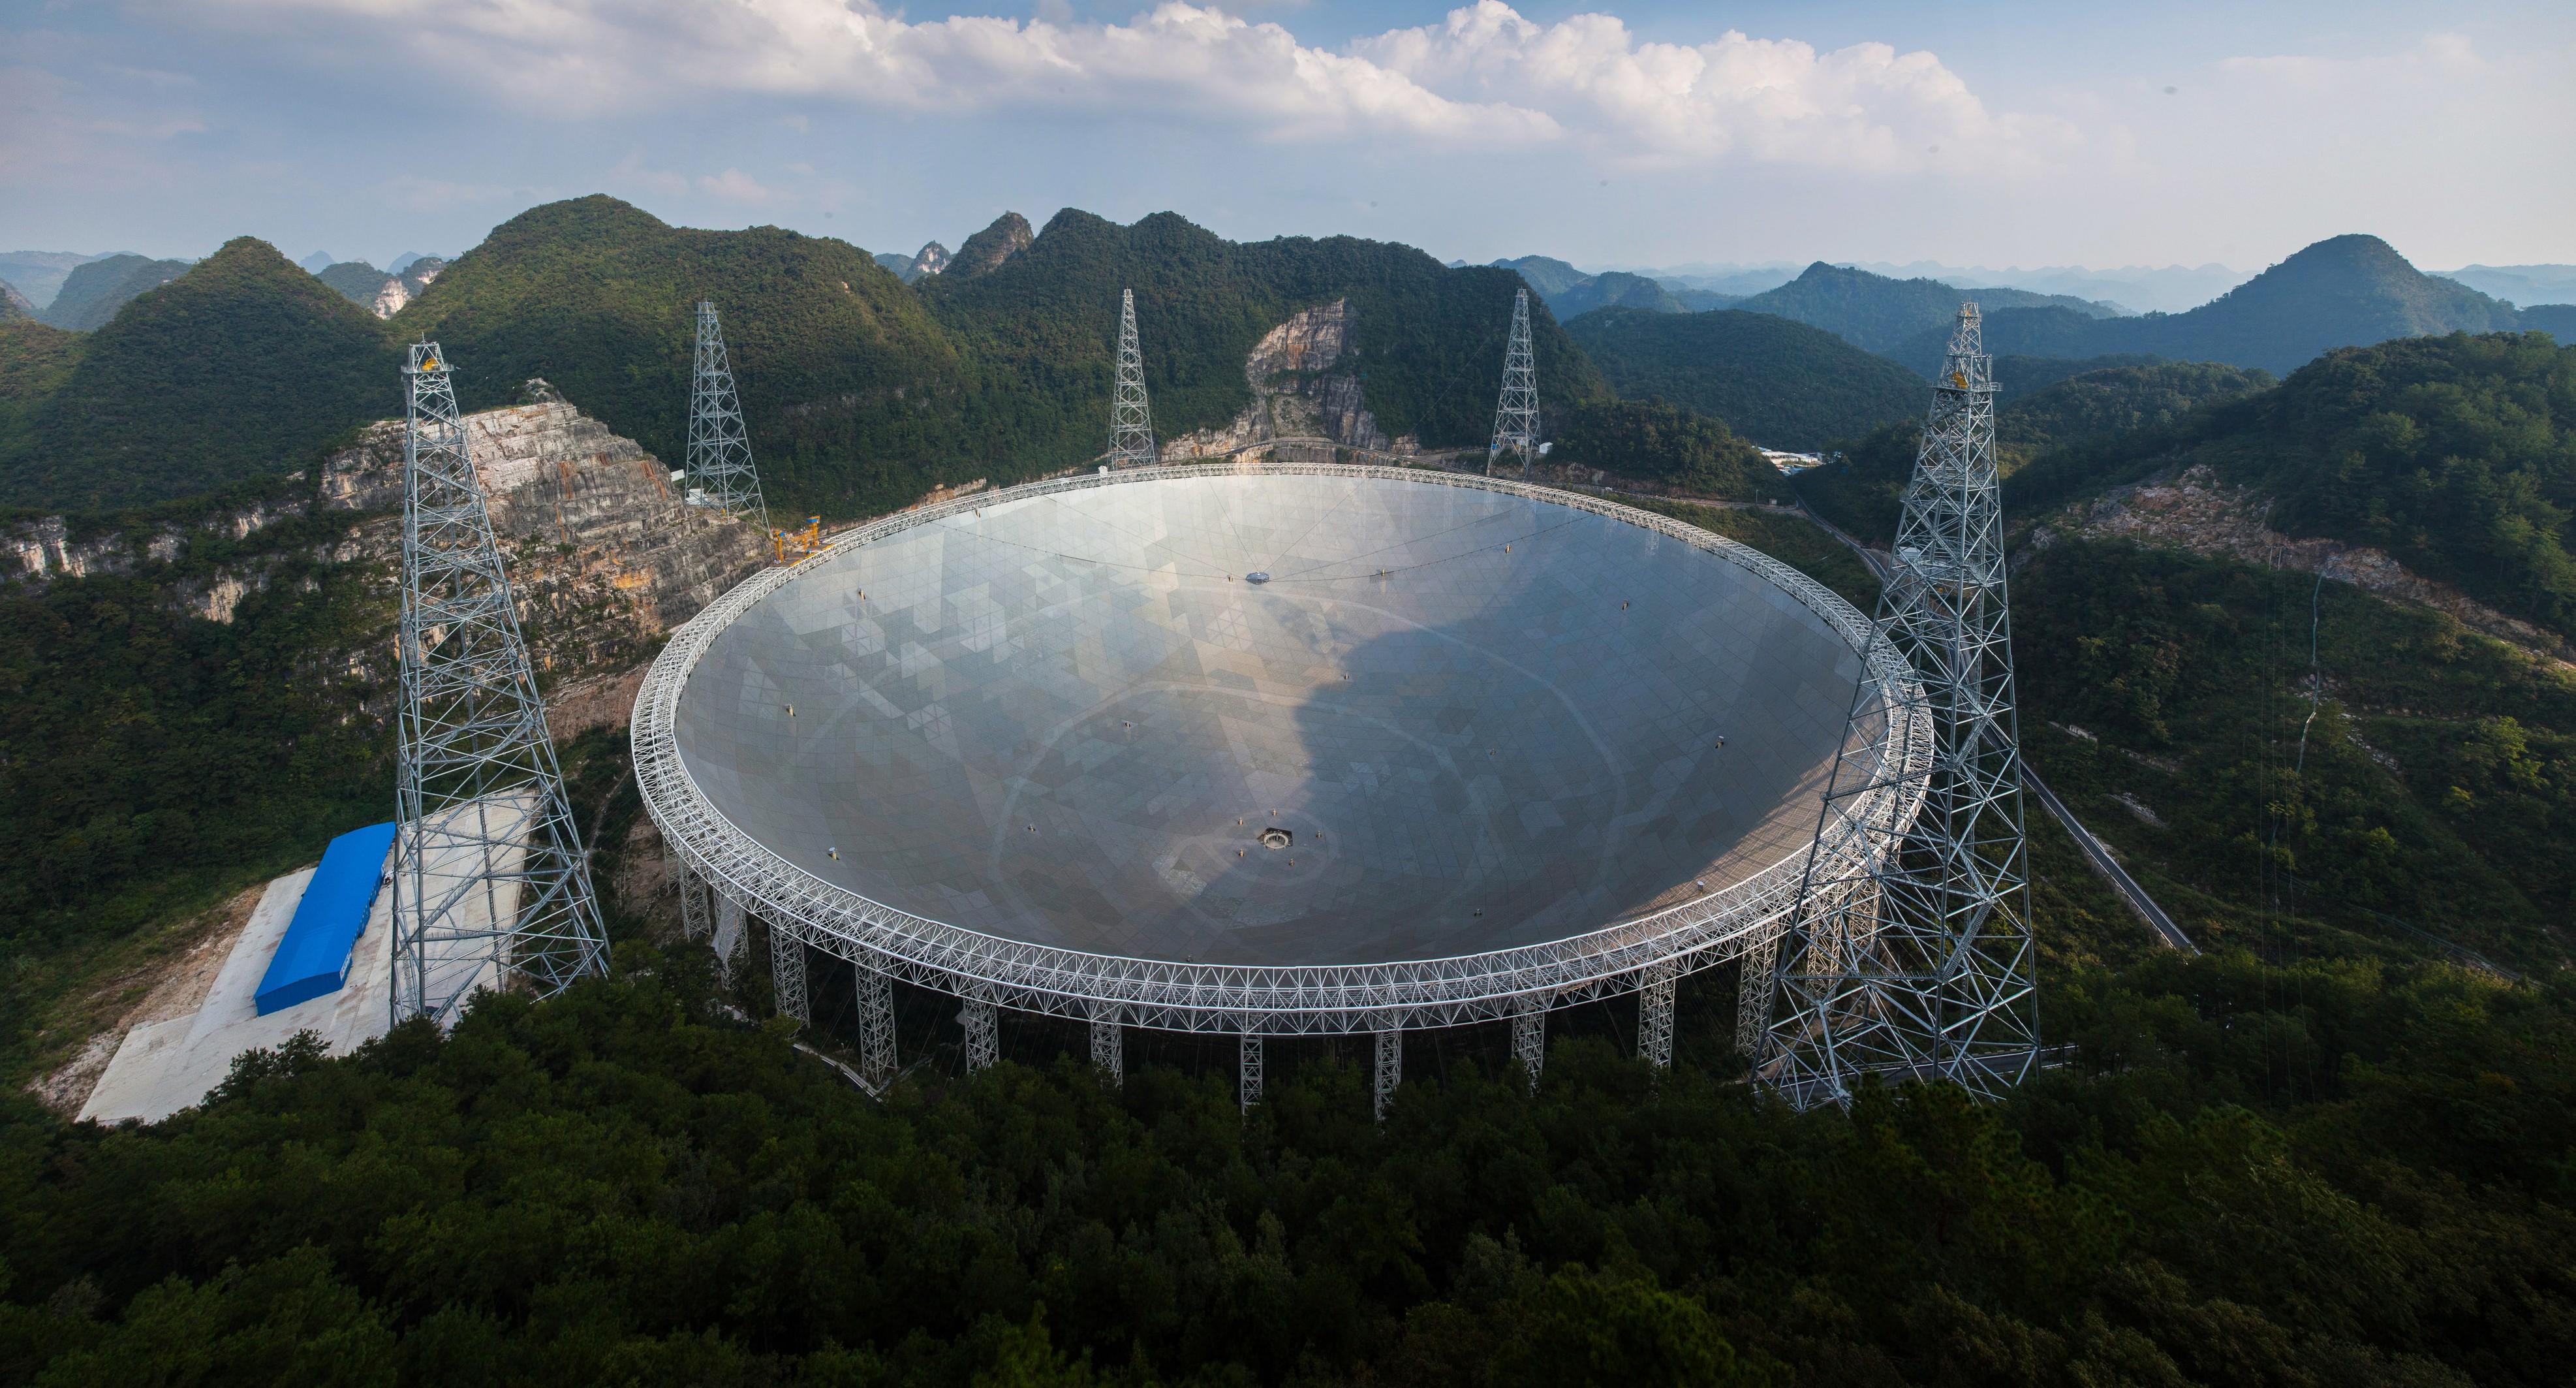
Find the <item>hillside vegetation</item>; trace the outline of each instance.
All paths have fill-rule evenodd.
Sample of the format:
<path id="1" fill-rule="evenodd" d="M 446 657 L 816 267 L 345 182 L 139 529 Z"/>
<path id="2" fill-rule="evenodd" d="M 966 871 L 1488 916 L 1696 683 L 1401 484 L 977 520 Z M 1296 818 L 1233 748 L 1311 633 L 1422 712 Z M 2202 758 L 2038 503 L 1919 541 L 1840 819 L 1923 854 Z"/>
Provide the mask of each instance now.
<path id="1" fill-rule="evenodd" d="M 2020 666 L 2030 754 L 2052 784 L 2178 918 L 2195 918 L 2202 945 L 2407 957 L 2423 947 L 2404 927 L 2431 932 L 2522 970 L 2553 971 L 2568 954 L 2576 892 L 2576 672 L 2463 629 L 2450 618 L 2310 576 L 2113 543 L 2068 541 L 2044 548 L 2014 573 L 2016 651 Z"/>
<path id="2" fill-rule="evenodd" d="M 77 352 L 75 368 L 47 391 L 21 378 L 17 423 L 0 417 L 0 504 L 91 509 L 196 492 L 302 465 L 318 442 L 402 408 L 396 344 L 425 335 L 446 344 L 467 410 L 507 403 L 537 375 L 615 429 L 675 463 L 683 456 L 695 300 L 717 301 L 765 486 L 778 506 L 845 517 L 904 506 L 934 486 L 983 479 L 1000 486 L 1086 462 L 1104 448 L 1118 290 L 1136 289 L 1156 425 L 1164 437 L 1226 422 L 1250 400 L 1242 361 L 1263 333 L 1302 309 L 1348 297 L 1360 312 L 1357 372 L 1379 426 L 1433 447 L 1481 444 L 1488 433 L 1516 276 L 1494 269 L 1449 270 L 1412 249 L 1343 237 L 1232 244 L 1167 213 L 1124 227 L 1072 210 L 1037 235 L 1013 214 L 968 241 L 948 271 L 908 288 L 859 247 L 771 228 L 721 233 L 675 228 L 613 198 L 589 197 L 535 208 L 498 228 L 386 324 L 259 242 L 239 240 L 167 287 L 133 301 Z M 1610 391 L 1543 308 L 1535 319 L 1542 394 L 1551 409 Z"/>
<path id="3" fill-rule="evenodd" d="M 337 262 L 316 273 L 317 278 L 361 308 L 370 310 L 389 276 L 366 261 Z"/>
<path id="4" fill-rule="evenodd" d="M 1929 401 L 1929 382 L 1909 369 L 1847 343 L 1829 331 L 1766 314 L 1729 309 L 1683 315 L 1610 308 L 1569 322 L 1566 330 L 1620 395 L 1630 398 L 1660 397 L 1726 422 L 1733 430 L 1763 447 L 1812 452 L 1835 440 L 1859 435 L 1885 422 L 1922 413 Z"/>
<path id="5" fill-rule="evenodd" d="M 2515 308 L 2448 279 L 2422 274 L 2377 236 L 2346 235 L 2315 243 L 2209 303 L 2184 313 L 2103 320 L 2051 308 L 2020 308 L 1975 292 L 1986 308 L 1985 345 L 1990 353 L 2079 358 L 2111 353 L 2152 353 L 2170 358 L 2222 362 L 2286 374 L 2334 347 L 2369 345 L 2409 336 L 2510 331 L 2521 325 Z M 1929 327 L 1890 349 L 1890 355 L 1920 370 L 1936 370 L 1948 335 Z"/>
<path id="6" fill-rule="evenodd" d="M 1753 446 L 1740 439 L 1722 422 L 1658 399 L 1579 402 L 1566 410 L 1549 462 L 1602 469 L 1626 477 L 1663 482 L 1702 495 L 1734 500 L 1764 500 L 1789 495 L 1790 487 L 1772 464 Z"/>
<path id="7" fill-rule="evenodd" d="M 93 330 L 111 321 L 126 304 L 139 295 L 186 274 L 191 263 L 181 260 L 155 260 L 132 254 L 119 254 L 84 263 L 70 270 L 59 291 L 40 316 L 51 326 L 78 331 Z"/>
<path id="8" fill-rule="evenodd" d="M 1028 247 L 984 274 L 961 279 L 955 269 L 921 282 L 922 299 L 980 370 L 991 402 L 979 406 L 1000 438 L 981 455 L 997 467 L 1015 458 L 1026 471 L 1090 459 L 1104 449 L 1119 290 L 1133 287 L 1156 428 L 1165 437 L 1226 423 L 1250 402 L 1243 361 L 1265 332 L 1305 307 L 1347 297 L 1358 314 L 1356 361 L 1368 407 L 1389 436 L 1416 435 L 1426 447 L 1474 445 L 1487 441 L 1518 279 L 1511 271 L 1471 267 L 1453 270 L 1410 248 L 1343 237 L 1232 244 L 1168 212 L 1125 227 L 1069 209 L 1054 217 Z M 1541 304 L 1531 312 L 1541 398 L 1551 408 L 1610 393 L 1601 378 Z"/>
<path id="9" fill-rule="evenodd" d="M 2292 535 L 2319 536 L 2385 549 L 2417 573 L 2453 585 L 2491 607 L 2568 638 L 2576 632 L 2576 401 L 2576 352 L 2540 334 L 2454 335 L 2337 351 L 2291 375 L 2277 390 L 2181 415 L 2161 426 L 2069 447 L 2035 460 L 2006 486 L 2007 508 L 2023 515 L 2170 467 L 2207 462 L 2222 476 L 2276 500 L 2270 522 Z"/>
<path id="10" fill-rule="evenodd" d="M 241 237 L 170 283 L 139 295 L 81 345 L 51 389 L 26 404 L 15 435 L 0 436 L 0 504 L 86 509 L 133 505 L 213 491 L 244 478 L 302 467 L 327 442 L 361 423 L 402 412 L 399 353 L 379 322 L 262 242 Z M 38 345 L 40 355 L 67 350 Z"/>
<path id="11" fill-rule="evenodd" d="M 2024 518 L 2035 503 L 2020 478 L 2035 463 L 2045 475 L 2083 469 L 2088 447 L 2161 449 L 2159 441 L 2198 418 L 2203 408 L 2271 387 L 2267 373 L 2204 363 L 2163 363 L 2095 370 L 2066 377 L 1998 406 L 1996 417 L 1999 472 L 2014 482 L 2006 491 L 2007 516 Z M 1840 461 L 1797 476 L 1798 492 L 1815 510 L 1855 536 L 1882 546 L 1893 542 L 1903 491 L 1920 451 L 1921 409 L 1916 416 L 1888 424 L 1839 445 Z M 1922 409 L 1929 409 L 1929 388 L 1922 395 Z"/>
<path id="12" fill-rule="evenodd" d="M 1819 261 L 1810 265 L 1797 280 L 1737 302 L 1733 307 L 1748 312 L 1770 314 L 1823 328 L 1866 350 L 1884 353 L 1901 346 L 1922 332 L 1938 330 L 1955 319 L 1961 301 L 1976 300 L 1989 310 L 2008 308 L 2048 308 L 2075 316 L 2108 317 L 2118 312 L 2114 307 L 2066 296 L 2005 288 L 1965 290 L 1931 279 L 1902 280 Z M 1904 359 L 1919 370 L 1938 369 L 1937 353 L 1932 368 L 1923 368 L 1910 357 Z"/>
<path id="13" fill-rule="evenodd" d="M 1865 1090 L 1853 1109 L 1798 1114 L 1726 1079 L 1725 997 L 1685 996 L 1689 1057 L 1660 1076 L 1592 1036 L 1557 1039 L 1535 1097 L 1509 1068 L 1420 1066 L 1373 1127 L 1362 1068 L 1303 1045 L 1250 1116 L 1237 1115 L 1228 1079 L 1144 1064 L 1118 1089 L 1043 1049 L 959 1081 L 919 1077 L 878 1106 L 789 1044 L 790 1031 L 717 1020 L 703 955 L 626 944 L 614 975 L 547 1004 L 490 996 L 448 1035 L 414 1022 L 348 1060 L 295 1048 L 245 1057 L 208 1108 L 135 1133 L 61 1124 L 17 1096 L 0 1136 L 0 1243 L 12 1280 L 0 1313 L 0 1365 L 41 1384 L 294 1380 L 396 1384 L 1368 1384 L 1526 1388 L 1837 1383 L 2554 1385 L 2576 1347 L 2564 1171 L 2572 1001 L 2564 988 L 2509 990 L 2448 970 L 2164 957 L 2075 979 L 2052 998 L 2054 1030 L 2080 1058 L 1991 1107 L 1948 1089 Z"/>

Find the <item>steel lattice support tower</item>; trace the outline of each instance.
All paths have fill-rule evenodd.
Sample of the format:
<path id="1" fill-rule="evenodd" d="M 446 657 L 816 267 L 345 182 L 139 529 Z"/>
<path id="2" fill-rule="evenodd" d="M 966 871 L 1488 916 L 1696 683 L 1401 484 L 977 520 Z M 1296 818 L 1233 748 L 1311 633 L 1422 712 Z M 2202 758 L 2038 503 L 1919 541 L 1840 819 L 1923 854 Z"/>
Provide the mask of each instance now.
<path id="1" fill-rule="evenodd" d="M 714 303 L 703 299 L 696 305 L 696 342 L 686 467 L 687 485 L 698 492 L 695 503 L 760 526 L 764 534 L 770 525 Z"/>
<path id="2" fill-rule="evenodd" d="M 1115 373 L 1108 465 L 1114 468 L 1151 466 L 1158 462 L 1158 452 L 1152 426 L 1138 338 L 1132 289 L 1123 290 Z"/>
<path id="3" fill-rule="evenodd" d="M 1538 397 L 1529 322 L 1528 290 L 1517 290 L 1502 383 L 1488 460 L 1488 476 L 1507 451 L 1518 453 L 1522 477 L 1527 477 L 1539 445 Z"/>
<path id="4" fill-rule="evenodd" d="M 421 342 L 409 348 L 400 662 L 401 706 L 398 717 L 398 833 L 393 905 L 393 1021 L 427 1015 L 449 1026 L 476 988 L 523 985 L 544 996 L 604 967 L 605 937 L 508 581 L 443 355 L 435 343 Z"/>
<path id="5" fill-rule="evenodd" d="M 1836 764 L 1800 904 L 1778 952 L 1774 1004 L 1755 1073 L 1797 1106 L 1847 1101 L 1858 1076 L 1944 1078 L 1989 1097 L 2020 1081 L 2038 1059 L 2036 1001 L 2024 892 L 2027 868 L 1990 372 L 1975 304 L 1960 309 L 1903 506 L 1892 577 L 1882 594 L 1876 636 L 1909 658 L 1919 682 L 1894 684 L 1864 679 L 1855 694 L 1843 758 Z M 1904 712 L 1910 702 L 1928 717 L 1934 744 L 1913 818 L 1836 814 L 1837 804 L 1888 785 L 1882 762 L 1853 751 L 1853 736 Z"/>

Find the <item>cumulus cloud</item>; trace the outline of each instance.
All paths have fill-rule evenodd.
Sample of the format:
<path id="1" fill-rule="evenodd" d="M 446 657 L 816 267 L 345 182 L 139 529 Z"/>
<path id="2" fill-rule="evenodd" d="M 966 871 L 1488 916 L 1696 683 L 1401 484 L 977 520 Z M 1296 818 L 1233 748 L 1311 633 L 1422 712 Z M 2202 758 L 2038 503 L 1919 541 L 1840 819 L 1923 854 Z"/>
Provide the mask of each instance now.
<path id="1" fill-rule="evenodd" d="M 1303 43 L 1287 28 L 1185 3 L 1165 3 L 1121 25 L 966 16 L 914 23 L 870 0 L 645 0 L 611 7 L 596 0 L 192 0 L 193 19 L 291 32 L 363 31 L 367 50 L 393 43 L 431 66 L 485 82 L 527 105 L 583 115 L 631 108 L 680 87 L 945 115 L 1035 109 L 1218 120 L 1270 141 L 1311 143 L 1362 139 L 1501 149 L 1567 144 L 1598 157 L 1648 163 L 1754 161 L 1865 171 L 2026 167 L 2074 144 L 2073 127 L 2051 118 L 1995 114 L 1933 54 L 1868 43 L 1833 51 L 1730 32 L 1698 46 L 1640 42 L 1614 17 L 1592 13 L 1541 26 L 1496 0 L 1456 9 L 1439 25 L 1390 31 L 1335 50 Z"/>
<path id="2" fill-rule="evenodd" d="M 753 204 L 766 203 L 779 199 L 780 195 L 737 168 L 728 168 L 721 175 L 703 176 L 697 180 L 697 186 L 702 193 L 725 200 Z"/>
<path id="3" fill-rule="evenodd" d="M 1928 52 L 1900 53 L 1886 44 L 1866 43 L 1824 53 L 1803 42 L 1754 39 L 1736 30 L 1699 45 L 1638 42 L 1613 15 L 1585 14 L 1542 27 L 1496 0 L 1452 11 L 1440 25 L 1394 31 L 1354 44 L 1354 53 L 1441 94 L 1507 90 L 1522 94 L 1604 155 L 1648 162 L 1699 162 L 1730 159 L 1892 173 L 1926 167 L 2025 167 L 2077 142 L 2074 127 L 2053 118 L 1991 114 L 1964 81 Z"/>

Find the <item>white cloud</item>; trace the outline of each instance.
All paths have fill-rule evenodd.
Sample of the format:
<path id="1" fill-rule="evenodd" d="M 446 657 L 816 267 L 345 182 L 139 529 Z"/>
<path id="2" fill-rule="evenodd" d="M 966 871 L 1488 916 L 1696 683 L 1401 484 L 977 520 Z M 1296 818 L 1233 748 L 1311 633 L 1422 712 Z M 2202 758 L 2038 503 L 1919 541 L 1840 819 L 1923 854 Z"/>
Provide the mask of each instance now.
<path id="1" fill-rule="evenodd" d="M 721 175 L 700 177 L 697 181 L 698 189 L 707 195 L 731 201 L 757 204 L 779 200 L 781 195 L 766 187 L 737 168 L 728 168 Z"/>
<path id="2" fill-rule="evenodd" d="M 523 104 L 577 115 L 629 110 L 687 87 L 943 115 L 1039 110 L 1219 121 L 1278 142 L 1403 141 L 1445 147 L 1515 148 L 1571 142 L 1592 157 L 1649 163 L 1749 161 L 1875 172 L 2028 168 L 2077 143 L 2072 126 L 2053 118 L 1995 114 L 1932 54 L 1867 43 L 1833 51 L 1730 32 L 1699 46 L 1638 42 L 1615 17 L 1594 14 L 1540 26 L 1496 0 L 1454 10 L 1441 25 L 1391 31 L 1335 50 L 1303 44 L 1289 29 L 1183 3 L 1165 3 L 1121 25 L 966 16 L 914 23 L 867 0 L 645 0 L 613 9 L 594 0 L 197 0 L 194 19 L 305 33 L 363 30 L 364 52 L 389 42 L 446 71 L 487 83 Z"/>
<path id="3" fill-rule="evenodd" d="M 647 167 L 641 149 L 631 149 L 622 159 L 608 170 L 606 176 L 611 185 L 644 190 L 666 197 L 686 196 L 690 187 L 688 179 L 679 173 Z"/>
<path id="4" fill-rule="evenodd" d="M 2073 127 L 2055 118 L 1991 115 L 1963 81 L 1929 52 L 1901 54 L 1886 44 L 1867 43 L 1823 53 L 1802 42 L 1753 39 L 1736 30 L 1700 45 L 1637 42 L 1615 16 L 1587 13 L 1547 27 L 1530 22 L 1498 0 L 1451 11 L 1442 25 L 1395 31 L 1354 44 L 1354 52 L 1445 96 L 1505 89 L 1521 94 L 1604 156 L 1653 163 L 1734 159 L 1862 171 L 2025 167 L 2078 142 Z"/>

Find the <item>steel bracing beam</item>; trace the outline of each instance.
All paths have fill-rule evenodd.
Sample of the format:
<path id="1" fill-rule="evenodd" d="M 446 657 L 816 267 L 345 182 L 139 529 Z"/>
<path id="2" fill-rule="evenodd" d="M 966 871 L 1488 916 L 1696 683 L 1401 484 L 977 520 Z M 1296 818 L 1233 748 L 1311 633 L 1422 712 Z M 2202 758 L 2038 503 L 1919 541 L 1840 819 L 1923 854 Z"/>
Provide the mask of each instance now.
<path id="1" fill-rule="evenodd" d="M 1374 1032 L 1375 1067 L 1373 1093 L 1373 1115 L 1378 1122 L 1383 1122 L 1388 1104 L 1402 1080 L 1404 1043 L 1402 1029 L 1388 1025 Z"/>
<path id="2" fill-rule="evenodd" d="M 1452 1025 L 1514 1018 L 1531 994 L 1561 1005 L 1636 991 L 1650 964 L 1668 962 L 1680 973 L 1718 965 L 1777 931 L 1798 902 L 1810 855 L 1802 848 L 1722 889 L 1669 908 L 1547 944 L 1459 957 L 1351 966 L 1250 967 L 1139 959 L 1064 950 L 971 931 L 874 902 L 792 864 L 730 823 L 699 789 L 678 751 L 675 732 L 680 691 L 717 636 L 761 599 L 839 553 L 981 505 L 1135 480 L 1136 474 L 1083 474 L 903 512 L 842 534 L 824 554 L 754 576 L 674 632 L 643 683 L 630 725 L 636 774 L 648 811 L 695 872 L 817 949 L 941 992 L 1073 1019 L 1207 1033 L 1316 1034 Z M 1877 790 L 1841 795 L 1829 813 L 1827 863 L 1848 875 L 1840 856 L 1867 851 L 1883 839 L 1848 829 L 1846 819 L 1901 826 L 1913 813 L 1932 746 L 1913 671 L 1849 605 L 1794 569 L 1705 530 L 1593 497 L 1475 475 L 1361 466 L 1227 461 L 1210 466 L 1161 466 L 1146 477 L 1209 476 L 1252 468 L 1266 473 L 1387 478 L 1524 495 L 1615 518 L 1752 570 L 1799 603 L 1853 646 L 1861 679 L 1890 710 L 1876 723 L 1856 724 L 1843 752 L 1844 765 L 1868 768 Z"/>
<path id="3" fill-rule="evenodd" d="M 777 1014 L 793 1018 L 801 1026 L 810 1024 L 811 1014 L 804 945 L 789 932 L 771 930 L 773 995 Z"/>
<path id="4" fill-rule="evenodd" d="M 1238 1083 L 1240 1109 L 1247 1114 L 1262 1100 L 1264 1084 L 1264 1036 L 1256 1031 L 1245 1031 L 1239 1039 Z"/>
<path id="5" fill-rule="evenodd" d="M 995 1005 L 989 1001 L 969 996 L 962 1000 L 959 1019 L 963 1033 L 967 1069 L 973 1071 L 988 1068 L 998 1062 L 998 1017 Z"/>
<path id="6" fill-rule="evenodd" d="M 1089 1026 L 1091 1062 L 1107 1082 L 1115 1087 L 1123 1083 L 1123 1046 L 1124 1028 L 1115 1021 L 1094 1019 Z"/>
<path id="7" fill-rule="evenodd" d="M 1517 290 L 1502 383 L 1486 470 L 1490 477 L 1508 453 L 1518 456 L 1520 476 L 1526 478 L 1538 454 L 1540 426 L 1527 288 Z"/>
<path id="8" fill-rule="evenodd" d="M 855 962 L 855 975 L 862 1075 L 881 1090 L 893 1080 L 898 1068 L 895 1020 L 892 1001 L 892 978 L 886 973 L 863 962 Z"/>
<path id="9" fill-rule="evenodd" d="M 1639 1004 L 1638 1040 L 1640 1057 L 1658 1069 L 1669 1068 L 1673 1057 L 1674 1033 L 1674 1006 L 1680 971 L 1671 960 L 1648 965 L 1638 996 Z"/>
<path id="10" fill-rule="evenodd" d="M 392 1019 L 426 1016 L 450 1026 L 476 989 L 524 987 L 546 996 L 605 966 L 604 933 L 502 558 L 444 354 L 426 340 L 408 350 L 397 754 L 397 851 L 392 909 Z"/>
<path id="11" fill-rule="evenodd" d="M 1849 714 L 1852 727 L 1918 717 L 1932 730 L 1933 756 L 1921 765 L 1843 759 L 1834 770 L 1800 908 L 1792 917 L 1774 968 L 1776 995 L 1754 1072 L 1792 1103 L 1846 1102 L 1859 1076 L 1943 1078 L 1990 1097 L 2022 1079 L 2040 1055 L 2024 888 L 2027 870 L 1990 369 L 1975 304 L 1961 308 L 1905 497 L 1891 579 L 1883 590 L 1874 647 L 1901 653 L 1920 675 L 1910 684 L 1861 683 Z M 1906 823 L 1847 808 L 1891 789 L 1921 807 Z"/>
<path id="12" fill-rule="evenodd" d="M 1547 1001 L 1543 996 L 1531 995 L 1522 998 L 1514 1015 L 1511 1045 L 1514 1058 L 1523 1066 L 1528 1085 L 1534 1093 L 1539 1083 L 1545 1060 Z"/>
<path id="13" fill-rule="evenodd" d="M 715 306 L 704 299 L 696 305 L 696 341 L 687 451 L 685 466 L 690 503 L 757 525 L 765 535 L 770 523 Z"/>
<path id="14" fill-rule="evenodd" d="M 1159 460 L 1141 360 L 1132 290 L 1123 290 L 1115 369 L 1110 444 L 1105 461 L 1114 469 L 1153 466 Z"/>

